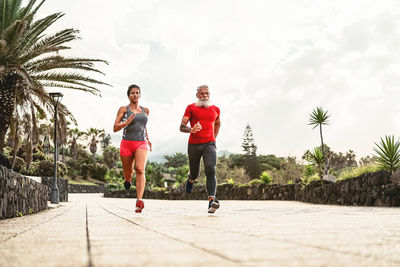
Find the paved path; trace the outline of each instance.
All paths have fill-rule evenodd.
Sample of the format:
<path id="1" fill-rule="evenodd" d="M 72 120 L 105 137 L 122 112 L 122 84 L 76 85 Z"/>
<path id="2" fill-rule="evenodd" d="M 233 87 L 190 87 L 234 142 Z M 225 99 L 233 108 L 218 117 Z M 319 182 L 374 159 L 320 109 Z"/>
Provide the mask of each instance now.
<path id="1" fill-rule="evenodd" d="M 213 215 L 206 214 L 207 201 L 175 201 L 145 200 L 146 206 L 142 214 L 134 214 L 133 209 L 134 199 L 107 199 L 98 194 L 69 194 L 69 203 L 63 203 L 38 214 L 0 221 L 0 266 L 176 266 L 400 266 L 400 208 L 347 207 L 314 205 L 297 202 L 273 201 L 221 201 L 221 209 Z"/>

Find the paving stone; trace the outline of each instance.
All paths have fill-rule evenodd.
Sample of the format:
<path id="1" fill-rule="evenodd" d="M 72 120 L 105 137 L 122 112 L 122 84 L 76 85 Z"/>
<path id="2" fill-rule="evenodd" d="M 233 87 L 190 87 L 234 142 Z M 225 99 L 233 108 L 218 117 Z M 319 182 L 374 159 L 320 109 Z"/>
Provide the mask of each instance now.
<path id="1" fill-rule="evenodd" d="M 291 201 L 221 201 L 221 208 L 213 215 L 207 214 L 207 201 L 181 201 L 145 200 L 145 208 L 141 214 L 134 213 L 134 199 L 103 198 L 101 194 L 70 194 L 68 202 L 54 206 L 43 212 L 19 218 L 8 219 L 0 221 L 0 266 L 197 266 L 400 266 L 400 208 L 350 207 L 310 204 Z"/>

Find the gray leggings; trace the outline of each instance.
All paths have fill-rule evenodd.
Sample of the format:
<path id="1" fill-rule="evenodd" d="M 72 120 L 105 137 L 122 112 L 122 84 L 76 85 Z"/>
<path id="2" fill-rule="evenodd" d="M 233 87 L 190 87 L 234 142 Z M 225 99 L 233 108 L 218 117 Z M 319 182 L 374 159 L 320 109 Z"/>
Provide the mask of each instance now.
<path id="1" fill-rule="evenodd" d="M 217 159 L 215 142 L 207 142 L 209 143 L 197 144 L 189 144 L 188 147 L 189 169 L 190 167 L 189 179 L 194 180 L 199 176 L 200 166 L 200 160 L 202 156 L 205 169 L 206 181 L 206 185 L 207 191 L 209 196 L 215 197 L 216 193 L 216 180 L 215 171 Z"/>

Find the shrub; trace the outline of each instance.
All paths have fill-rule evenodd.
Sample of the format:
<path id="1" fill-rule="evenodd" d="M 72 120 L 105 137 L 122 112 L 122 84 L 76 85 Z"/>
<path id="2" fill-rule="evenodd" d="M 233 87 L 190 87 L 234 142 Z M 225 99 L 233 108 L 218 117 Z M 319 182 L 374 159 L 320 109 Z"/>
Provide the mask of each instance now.
<path id="1" fill-rule="evenodd" d="M 317 173 L 313 174 L 315 175 L 309 176 L 305 176 L 301 178 L 303 184 L 307 185 L 308 184 L 312 181 L 316 180 L 320 180 L 319 174 Z"/>
<path id="2" fill-rule="evenodd" d="M 376 164 L 371 164 L 369 165 L 362 165 L 358 167 L 352 168 L 347 168 L 342 171 L 339 176 L 337 180 L 338 181 L 339 181 L 351 178 L 357 177 L 365 173 L 368 173 L 377 171 L 381 168 Z"/>
<path id="3" fill-rule="evenodd" d="M 394 141 L 394 137 L 393 135 L 391 136 L 385 136 L 385 139 L 381 138 L 380 139 L 381 142 L 379 144 L 375 143 L 377 147 L 378 148 L 374 148 L 374 150 L 378 155 L 376 159 L 380 167 L 383 169 L 389 170 L 392 173 L 400 164 L 400 143 L 398 140 Z"/>
<path id="4" fill-rule="evenodd" d="M 264 183 L 264 181 L 260 179 L 255 179 L 251 180 L 249 183 L 248 181 L 248 185 L 253 186 L 253 185 L 262 184 Z"/>
<path id="5" fill-rule="evenodd" d="M 54 175 L 54 164 L 52 160 L 43 160 L 41 161 L 40 161 L 37 168 L 38 168 L 36 174 L 39 176 L 45 176 L 50 177 Z M 59 161 L 57 163 L 57 177 L 62 178 L 69 173 L 68 172 L 67 166 L 63 163 Z"/>
<path id="6" fill-rule="evenodd" d="M 15 164 L 13 170 L 17 172 L 20 172 L 25 170 L 26 166 L 26 164 L 23 158 L 16 156 L 15 160 Z M 9 159 L 10 163 L 11 165 L 12 163 L 12 158 Z"/>
<path id="7" fill-rule="evenodd" d="M 271 183 L 273 179 L 272 180 L 272 176 L 268 173 L 269 172 L 263 171 L 260 177 L 260 181 L 261 179 L 266 185 L 267 183 L 267 185 Z"/>
<path id="8" fill-rule="evenodd" d="M 98 180 L 103 181 L 105 181 L 105 177 L 108 171 L 108 169 L 106 165 L 100 164 L 98 164 L 94 166 L 91 173 L 91 177 Z"/>
<path id="9" fill-rule="evenodd" d="M 235 183 L 233 179 L 231 178 L 227 179 L 226 178 L 226 182 L 229 184 L 234 185 Z"/>

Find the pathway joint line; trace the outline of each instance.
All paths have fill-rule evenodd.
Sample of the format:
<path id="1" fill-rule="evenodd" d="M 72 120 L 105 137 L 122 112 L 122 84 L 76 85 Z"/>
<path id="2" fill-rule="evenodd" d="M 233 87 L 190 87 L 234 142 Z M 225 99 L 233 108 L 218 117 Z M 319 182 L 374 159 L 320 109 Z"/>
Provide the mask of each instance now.
<path id="1" fill-rule="evenodd" d="M 146 230 L 157 234 L 173 240 L 178 242 L 186 244 L 192 247 L 202 251 L 218 257 L 225 260 L 230 261 L 228 262 L 243 264 L 244 262 L 242 261 L 230 258 L 222 254 L 202 247 L 198 246 L 193 243 L 185 241 L 180 239 L 166 234 L 152 229 L 139 224 L 135 222 L 121 216 L 108 210 L 98 203 L 97 203 L 99 206 L 107 212 L 113 215 L 129 222 L 137 226 Z"/>

